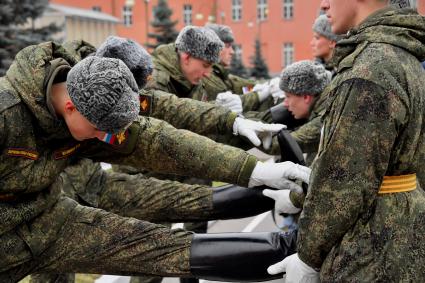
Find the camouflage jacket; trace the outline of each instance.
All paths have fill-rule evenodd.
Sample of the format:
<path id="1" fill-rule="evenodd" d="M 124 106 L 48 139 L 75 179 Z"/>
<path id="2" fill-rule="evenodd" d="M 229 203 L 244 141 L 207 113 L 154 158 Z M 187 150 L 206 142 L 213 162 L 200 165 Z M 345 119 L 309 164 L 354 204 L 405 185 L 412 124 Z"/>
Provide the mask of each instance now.
<path id="1" fill-rule="evenodd" d="M 334 55 L 338 67 L 336 76 L 327 90 L 329 105 L 324 115 L 324 127 L 317 156 L 313 164 L 310 185 L 299 222 L 298 252 L 301 259 L 310 266 L 321 269 L 321 282 L 425 282 L 425 196 L 421 187 L 425 171 L 424 165 L 425 155 L 425 93 L 423 89 L 425 78 L 420 62 L 425 59 L 425 19 L 412 10 L 393 11 L 389 8 L 376 12 L 357 27 L 349 31 L 346 37 L 338 43 Z M 418 178 L 417 187 L 414 191 L 387 194 L 377 194 L 384 176 L 394 176 L 416 173 Z"/>
<path id="2" fill-rule="evenodd" d="M 243 89 L 245 87 L 250 88 L 254 86 L 256 82 L 249 80 L 233 75 L 229 74 L 229 71 L 223 66 L 219 64 L 214 64 L 212 72 L 209 78 L 203 78 L 203 83 L 207 93 L 206 100 L 209 101 L 215 101 L 218 94 L 223 92 L 230 91 L 235 94 L 241 95 L 241 98 L 244 112 L 259 109 L 260 103 L 256 92 L 248 92 L 244 94 Z M 201 97 L 194 97 L 194 99 L 201 100 Z"/>
<path id="3" fill-rule="evenodd" d="M 241 150 L 218 144 L 206 138 L 184 130 L 177 130 L 166 122 L 146 117 L 139 117 L 126 132 L 116 136 L 114 144 L 110 145 L 94 139 L 80 142 L 72 138 L 63 120 L 57 118 L 49 102 L 49 88 L 59 67 L 69 67 L 75 65 L 77 60 L 61 46 L 50 42 L 29 46 L 18 53 L 14 62 L 9 69 L 5 77 L 0 78 L 0 113 L 1 117 L 0 130 L 2 152 L 0 166 L 1 199 L 14 198 L 12 203 L 0 201 L 3 216 L 0 222 L 0 234 L 11 229 L 20 223 L 31 219 L 55 203 L 62 189 L 55 185 L 55 180 L 73 158 L 87 157 L 94 160 L 126 165 L 158 172 L 184 175 L 190 172 L 195 177 L 217 179 L 246 186 L 257 159 Z"/>

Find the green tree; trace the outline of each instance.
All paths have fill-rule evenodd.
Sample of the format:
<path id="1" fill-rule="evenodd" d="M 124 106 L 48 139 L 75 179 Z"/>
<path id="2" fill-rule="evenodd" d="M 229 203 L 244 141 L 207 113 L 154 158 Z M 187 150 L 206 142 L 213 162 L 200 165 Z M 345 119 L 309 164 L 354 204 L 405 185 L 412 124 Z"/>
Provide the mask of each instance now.
<path id="1" fill-rule="evenodd" d="M 154 28 L 155 33 L 149 33 L 147 37 L 155 39 L 155 43 L 151 44 L 148 44 L 148 47 L 155 48 L 160 45 L 169 43 L 174 42 L 177 37 L 178 33 L 175 29 L 175 25 L 176 25 L 178 21 L 172 21 L 171 16 L 173 12 L 168 5 L 167 0 L 159 0 L 158 5 L 153 8 L 154 18 L 150 25 Z"/>
<path id="2" fill-rule="evenodd" d="M 40 28 L 34 28 L 34 21 L 41 16 L 47 7 L 49 2 L 48 0 L 40 0 L 36 1 L 30 0 L 21 0 L 17 1 L 11 0 L 0 0 L 0 76 L 4 75 L 17 52 L 28 45 L 40 43 L 51 39 L 51 35 L 59 31 L 61 28 L 54 24 Z M 30 23 L 29 28 L 23 28 L 23 25 Z"/>
<path id="3" fill-rule="evenodd" d="M 245 77 L 249 76 L 248 71 L 244 65 L 240 56 L 233 55 L 232 58 L 230 68 L 230 73 L 237 76 L 241 77 Z"/>
<path id="4" fill-rule="evenodd" d="M 262 56 L 261 49 L 261 44 L 259 39 L 257 38 L 255 41 L 255 52 L 254 56 L 251 57 L 251 63 L 253 67 L 251 68 L 250 73 L 251 76 L 257 79 L 261 79 L 261 78 L 265 79 L 269 79 L 270 78 L 269 74 L 268 67 Z"/>

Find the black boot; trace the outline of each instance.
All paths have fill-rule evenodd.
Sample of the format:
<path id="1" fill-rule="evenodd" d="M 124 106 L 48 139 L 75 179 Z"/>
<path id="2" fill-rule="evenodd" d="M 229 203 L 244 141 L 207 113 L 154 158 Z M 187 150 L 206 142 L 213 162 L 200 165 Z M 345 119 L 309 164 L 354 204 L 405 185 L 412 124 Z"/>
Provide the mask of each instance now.
<path id="1" fill-rule="evenodd" d="M 195 234 L 192 242 L 190 258 L 191 271 L 194 277 L 204 279 L 218 281 L 233 281 L 242 282 L 265 281 L 282 278 L 282 274 L 272 276 L 267 273 L 267 268 L 271 265 L 283 260 L 286 256 L 296 253 L 296 232 L 289 233 L 275 232 L 267 233 L 231 233 L 209 234 Z"/>
<path id="2" fill-rule="evenodd" d="M 211 215 L 211 219 L 234 219 L 254 216 L 273 209 L 274 207 L 274 200 L 262 194 L 263 189 L 272 189 L 267 187 L 247 188 L 234 185 L 227 185 L 213 188 L 213 210 Z"/>

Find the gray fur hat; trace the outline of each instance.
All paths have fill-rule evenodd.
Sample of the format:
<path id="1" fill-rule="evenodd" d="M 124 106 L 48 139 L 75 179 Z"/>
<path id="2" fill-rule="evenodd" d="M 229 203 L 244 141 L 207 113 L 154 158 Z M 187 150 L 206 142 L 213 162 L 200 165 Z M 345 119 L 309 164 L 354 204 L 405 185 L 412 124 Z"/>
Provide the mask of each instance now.
<path id="1" fill-rule="evenodd" d="M 234 42 L 234 36 L 232 31 L 230 27 L 229 26 L 211 23 L 208 23 L 204 26 L 214 31 L 220 39 L 222 42 L 226 43 L 230 43 L 230 44 Z"/>
<path id="2" fill-rule="evenodd" d="M 390 0 L 389 3 L 391 5 L 396 8 L 412 8 L 411 4 L 409 0 Z"/>
<path id="3" fill-rule="evenodd" d="M 66 84 L 69 95 L 72 101 L 79 112 L 100 130 L 110 133 L 117 133 L 121 132 L 132 122 L 136 119 L 140 110 L 137 84 L 132 74 L 126 65 L 120 59 L 105 58 L 94 56 L 90 56 L 77 63 L 68 73 Z"/>
<path id="4" fill-rule="evenodd" d="M 151 57 L 149 53 L 140 45 L 136 42 L 132 40 L 120 37 L 114 36 L 109 36 L 103 44 L 98 48 L 96 52 L 96 56 L 114 58 L 122 60 L 127 66 L 133 74 L 139 88 L 140 90 L 145 86 L 147 82 L 147 78 L 152 74 L 153 66 Z"/>
<path id="5" fill-rule="evenodd" d="M 282 71 L 279 86 L 283 91 L 297 95 L 306 95 L 304 94 L 316 95 L 320 94 L 331 81 L 331 73 L 325 69 L 323 65 L 319 63 L 307 60 L 303 60 L 292 64 L 287 67 Z"/>
<path id="6" fill-rule="evenodd" d="M 330 40 L 334 41 L 338 41 L 341 37 L 332 32 L 331 25 L 328 20 L 326 15 L 320 15 L 315 21 L 313 25 L 313 31 L 318 33 L 322 35 Z"/>
<path id="7" fill-rule="evenodd" d="M 185 52 L 196 58 L 204 60 L 208 62 L 214 63 L 218 63 L 220 60 L 220 53 L 224 47 L 224 43 L 220 39 L 210 28 L 191 26 L 187 26 L 181 30 L 175 42 L 176 47 L 179 52 Z"/>

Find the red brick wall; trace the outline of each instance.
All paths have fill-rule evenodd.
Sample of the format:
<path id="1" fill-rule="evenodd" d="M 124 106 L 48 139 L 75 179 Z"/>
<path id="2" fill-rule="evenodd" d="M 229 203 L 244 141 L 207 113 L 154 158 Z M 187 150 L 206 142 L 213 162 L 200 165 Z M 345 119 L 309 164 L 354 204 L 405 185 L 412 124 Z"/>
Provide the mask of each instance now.
<path id="1" fill-rule="evenodd" d="M 219 23 L 229 25 L 234 31 L 236 38 L 236 43 L 242 45 L 244 66 L 250 66 L 249 59 L 254 52 L 254 41 L 257 36 L 261 39 L 263 55 L 269 67 L 271 73 L 279 73 L 282 68 L 282 50 L 284 42 L 291 42 L 294 46 L 294 57 L 295 61 L 312 58 L 311 51 L 309 43 L 312 37 L 312 25 L 318 14 L 320 0 L 294 0 L 294 16 L 292 20 L 285 20 L 282 16 L 282 0 L 268 0 L 268 19 L 258 24 L 256 18 L 257 0 L 242 0 L 242 19 L 238 22 L 232 21 L 231 0 L 169 0 L 168 4 L 173 10 L 173 19 L 178 20 L 177 31 L 184 27 L 183 18 L 183 4 L 192 4 L 192 25 L 204 25 L 210 15 L 214 15 Z M 131 38 L 142 44 L 146 44 L 146 25 L 145 0 L 134 0 L 133 13 L 133 24 L 130 28 L 118 24 L 117 31 L 120 36 Z M 52 0 L 50 2 L 71 6 L 90 9 L 94 6 L 101 6 L 102 12 L 109 13 L 122 20 L 122 8 L 127 0 Z M 158 0 L 150 0 L 148 4 L 148 21 L 152 21 L 152 7 L 157 5 Z M 421 14 L 425 14 L 425 0 L 418 0 L 418 8 Z M 149 24 L 149 32 L 153 31 Z"/>

